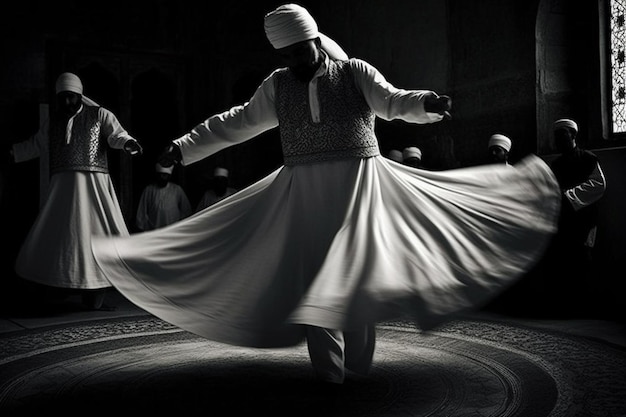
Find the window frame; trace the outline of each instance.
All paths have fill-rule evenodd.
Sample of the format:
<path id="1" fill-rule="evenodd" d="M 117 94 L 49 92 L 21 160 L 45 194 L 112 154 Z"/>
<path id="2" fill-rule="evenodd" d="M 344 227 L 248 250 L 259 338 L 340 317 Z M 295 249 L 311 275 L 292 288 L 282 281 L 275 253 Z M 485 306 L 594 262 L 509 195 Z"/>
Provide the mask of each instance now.
<path id="1" fill-rule="evenodd" d="M 602 109 L 603 121 L 602 119 L 603 137 L 606 141 L 605 145 L 623 146 L 626 142 L 626 0 L 599 0 L 599 5 L 600 50 Z M 622 1 L 624 10 L 623 37 L 623 53 L 625 54 L 621 68 L 623 72 L 622 79 L 623 81 L 624 95 L 622 107 L 623 131 L 616 131 L 614 119 L 614 72 L 612 44 L 613 46 L 612 10 L 614 1 Z"/>

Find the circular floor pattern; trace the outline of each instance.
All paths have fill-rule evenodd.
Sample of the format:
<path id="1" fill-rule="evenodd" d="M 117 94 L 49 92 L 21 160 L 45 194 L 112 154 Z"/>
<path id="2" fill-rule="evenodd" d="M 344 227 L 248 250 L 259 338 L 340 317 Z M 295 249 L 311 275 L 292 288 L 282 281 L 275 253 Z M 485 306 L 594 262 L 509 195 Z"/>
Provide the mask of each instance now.
<path id="1" fill-rule="evenodd" d="M 253 349 L 225 345 L 203 339 L 151 317 L 139 317 L 9 334 L 0 338 L 0 412 L 3 416 L 24 415 L 29 412 L 58 411 L 67 415 L 90 414 L 174 412 L 181 416 L 224 416 L 229 415 L 288 416 L 479 416 L 515 417 L 626 416 L 626 352 L 598 342 L 498 323 L 468 320 L 455 321 L 430 333 L 421 333 L 407 323 L 387 323 L 378 327 L 377 345 L 372 372 L 367 378 L 350 375 L 342 387 L 332 390 L 315 382 L 305 345 L 284 349 Z"/>

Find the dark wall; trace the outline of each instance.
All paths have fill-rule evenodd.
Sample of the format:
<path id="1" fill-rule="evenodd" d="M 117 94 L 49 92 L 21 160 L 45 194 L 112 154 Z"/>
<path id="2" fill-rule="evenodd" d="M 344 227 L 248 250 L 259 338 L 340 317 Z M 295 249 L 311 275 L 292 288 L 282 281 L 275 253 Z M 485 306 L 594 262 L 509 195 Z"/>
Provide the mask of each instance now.
<path id="1" fill-rule="evenodd" d="M 585 145 L 597 151 L 606 167 L 610 190 L 603 206 L 603 230 L 598 243 L 604 256 L 602 270 L 624 274 L 626 262 L 620 254 L 626 253 L 623 216 L 616 215 L 624 205 L 624 143 L 601 141 L 600 83 L 593 81 L 600 75 L 597 2 L 570 2 L 566 0 L 320 0 L 301 1 L 317 20 L 321 31 L 335 39 L 349 54 L 374 64 L 396 87 L 431 89 L 453 97 L 453 120 L 437 124 L 418 126 L 396 121 L 378 121 L 376 130 L 383 153 L 408 146 L 422 147 L 426 168 L 440 170 L 483 163 L 489 136 L 499 131 L 513 138 L 512 162 L 530 153 L 551 154 L 549 123 L 555 117 L 576 116 L 584 130 Z M 117 159 L 113 174 L 127 221 L 131 224 L 139 194 L 152 172 L 153 160 L 164 144 L 187 131 L 207 117 L 243 101 L 279 63 L 263 32 L 263 15 L 282 1 L 192 2 L 167 0 L 122 2 L 114 0 L 101 7 L 85 1 L 67 1 L 61 9 L 55 2 L 34 1 L 14 3 L 7 11 L 0 32 L 0 132 L 1 150 L 37 131 L 39 103 L 50 102 L 52 82 L 61 71 L 72 70 L 86 78 L 85 93 L 115 111 L 125 127 L 143 143 L 147 151 L 142 160 Z M 282 160 L 276 132 L 270 132 L 239 146 L 230 148 L 189 167 L 177 169 L 175 176 L 195 203 L 215 165 L 229 168 L 234 186 L 241 189 L 280 166 Z M 2 257 L 3 277 L 11 277 L 13 258 L 37 211 L 38 189 L 37 163 L 4 164 L 0 168 L 0 203 L 2 219 L 12 219 L 5 235 L 11 247 Z"/>
<path id="2" fill-rule="evenodd" d="M 626 261 L 623 257 L 626 253 L 626 219 L 624 215 L 626 211 L 626 148 L 620 148 L 598 149 L 593 151 L 598 157 L 606 177 L 607 187 L 606 193 L 600 202 L 600 218 L 598 228 L 597 242 L 594 254 L 594 268 L 597 272 L 593 281 L 588 284 L 597 289 L 606 299 L 606 306 L 617 314 L 622 315 L 623 311 L 623 291 L 621 291 L 626 273 Z"/>

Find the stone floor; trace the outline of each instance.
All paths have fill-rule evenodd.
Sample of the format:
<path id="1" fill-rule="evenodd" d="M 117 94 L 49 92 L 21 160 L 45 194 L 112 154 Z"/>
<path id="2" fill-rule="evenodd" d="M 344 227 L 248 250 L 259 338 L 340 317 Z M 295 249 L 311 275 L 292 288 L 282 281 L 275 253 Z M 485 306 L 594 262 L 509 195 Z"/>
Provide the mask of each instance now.
<path id="1" fill-rule="evenodd" d="M 76 296 L 74 300 L 72 296 L 45 312 L 4 312 L 0 318 L 0 333 L 40 328 L 84 321 L 98 320 L 150 314 L 134 305 L 115 290 L 111 289 L 107 295 L 105 302 L 116 309 L 112 311 L 85 311 L 80 306 L 80 298 Z M 626 348 L 626 324 L 623 320 L 572 318 L 528 318 L 489 311 L 479 311 L 474 314 L 481 318 L 487 317 L 493 320 L 523 324 L 532 328 L 548 329 L 601 340 Z"/>

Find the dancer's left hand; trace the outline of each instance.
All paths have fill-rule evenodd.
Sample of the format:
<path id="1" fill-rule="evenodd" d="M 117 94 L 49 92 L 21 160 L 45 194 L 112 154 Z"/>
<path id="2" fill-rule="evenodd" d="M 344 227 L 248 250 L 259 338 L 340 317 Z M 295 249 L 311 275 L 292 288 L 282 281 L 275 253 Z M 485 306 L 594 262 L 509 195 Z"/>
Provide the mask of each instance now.
<path id="1" fill-rule="evenodd" d="M 131 155 L 135 155 L 139 154 L 140 156 L 143 152 L 143 149 L 139 143 L 135 140 L 128 140 L 124 145 L 124 150 L 127 154 Z"/>
<path id="2" fill-rule="evenodd" d="M 448 111 L 451 109 L 452 103 L 451 99 L 448 95 L 443 95 L 439 96 L 435 94 L 431 94 L 425 98 L 424 103 L 424 111 L 431 113 L 437 113 L 441 115 L 446 119 L 451 119 L 451 115 Z"/>

